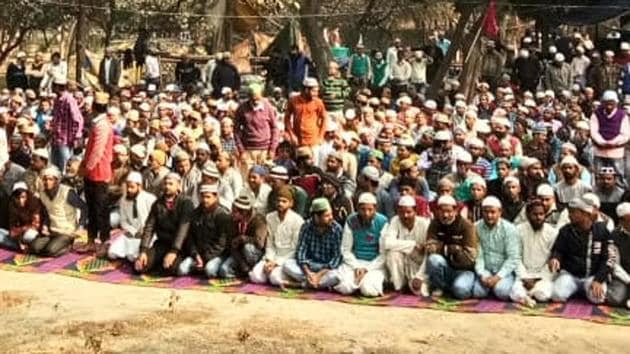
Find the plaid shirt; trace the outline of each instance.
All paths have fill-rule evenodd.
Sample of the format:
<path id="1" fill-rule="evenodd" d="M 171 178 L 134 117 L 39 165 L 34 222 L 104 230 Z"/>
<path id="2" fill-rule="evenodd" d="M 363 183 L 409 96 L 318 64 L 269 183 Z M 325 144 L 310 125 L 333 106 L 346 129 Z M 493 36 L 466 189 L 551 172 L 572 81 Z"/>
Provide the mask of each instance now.
<path id="1" fill-rule="evenodd" d="M 300 231 L 296 257 L 298 265 L 302 268 L 308 266 L 311 271 L 317 272 L 323 269 L 335 269 L 339 267 L 342 261 L 342 256 L 341 249 L 343 229 L 337 222 L 333 222 L 330 229 L 324 234 L 320 234 L 314 224 L 312 219 L 304 223 Z"/>
<path id="2" fill-rule="evenodd" d="M 83 117 L 76 101 L 70 92 L 65 92 L 55 101 L 53 112 L 53 118 L 51 123 L 52 143 L 56 146 L 71 146 L 82 137 L 83 127 L 84 122 Z"/>
<path id="3" fill-rule="evenodd" d="M 233 135 L 232 137 L 228 138 L 223 138 L 221 139 L 222 145 L 222 150 L 234 156 L 238 152 L 236 142 L 236 140 Z"/>

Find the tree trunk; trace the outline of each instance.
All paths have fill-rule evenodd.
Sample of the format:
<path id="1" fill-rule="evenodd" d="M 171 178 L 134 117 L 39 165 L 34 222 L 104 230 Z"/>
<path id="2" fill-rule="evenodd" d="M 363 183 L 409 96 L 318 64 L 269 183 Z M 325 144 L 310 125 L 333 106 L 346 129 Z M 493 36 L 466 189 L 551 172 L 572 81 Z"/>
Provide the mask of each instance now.
<path id="1" fill-rule="evenodd" d="M 221 16 L 226 13 L 226 9 L 228 1 L 234 1 L 232 0 L 221 0 L 213 1 L 207 0 L 206 3 L 207 3 L 205 13 L 209 15 L 216 15 L 214 16 L 208 16 L 207 21 L 209 30 L 212 34 L 212 43 L 211 48 L 209 48 L 211 52 L 216 53 L 224 48 L 224 30 L 223 32 L 224 18 Z"/>
<path id="2" fill-rule="evenodd" d="M 301 32 L 303 33 L 310 48 L 311 58 L 316 67 L 317 74 L 319 79 L 322 80 L 327 76 L 328 65 L 331 55 L 330 50 L 324 38 L 322 25 L 317 17 L 312 17 L 311 15 L 321 14 L 321 1 L 317 0 L 302 0 L 300 11 L 301 18 L 300 19 Z"/>
<path id="3" fill-rule="evenodd" d="M 105 38 L 105 46 L 106 48 L 110 46 L 112 38 L 114 25 L 116 6 L 116 0 L 109 0 L 108 8 L 109 8 L 107 24 L 106 23 Z"/>
<path id="4" fill-rule="evenodd" d="M 10 38 L 14 38 L 12 42 L 2 46 L 2 50 L 0 52 L 0 65 L 2 65 L 6 60 L 14 49 L 21 45 L 23 42 L 27 32 L 27 30 L 22 30 Z"/>
<path id="5" fill-rule="evenodd" d="M 78 3 L 79 8 L 77 22 L 75 41 L 75 55 L 76 59 L 75 66 L 75 79 L 80 85 L 82 80 L 82 66 L 85 58 L 84 51 L 84 47 L 86 42 L 88 29 L 86 25 L 86 21 L 85 8 L 81 5 L 83 5 L 83 0 L 79 0 Z"/>
<path id="6" fill-rule="evenodd" d="M 227 1 L 225 12 L 226 17 L 224 21 L 223 32 L 224 30 L 223 39 L 224 37 L 223 49 L 227 51 L 231 51 L 232 47 L 233 27 L 234 19 L 229 16 L 235 16 L 236 10 L 235 12 L 236 1 Z"/>
<path id="7" fill-rule="evenodd" d="M 472 13 L 474 12 L 475 5 L 461 5 L 461 15 L 456 27 L 452 42 L 444 59 L 435 74 L 433 79 L 430 84 L 429 97 L 435 97 L 440 89 L 442 88 L 442 83 L 448 72 L 451 63 L 456 56 L 456 53 L 462 48 L 465 38 L 465 30 Z M 473 36 L 476 32 L 477 28 L 472 28 Z"/>

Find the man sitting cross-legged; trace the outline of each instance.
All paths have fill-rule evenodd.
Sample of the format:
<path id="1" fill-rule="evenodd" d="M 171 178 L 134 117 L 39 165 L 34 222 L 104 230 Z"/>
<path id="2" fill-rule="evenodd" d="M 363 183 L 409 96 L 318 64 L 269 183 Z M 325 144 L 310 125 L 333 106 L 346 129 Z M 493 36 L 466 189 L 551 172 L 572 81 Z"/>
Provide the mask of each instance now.
<path id="1" fill-rule="evenodd" d="M 135 262 L 135 270 L 140 273 L 146 273 L 157 270 L 162 273 L 171 274 L 176 271 L 181 259 L 181 254 L 188 234 L 192 212 L 194 208 L 192 201 L 181 193 L 181 177 L 175 173 L 171 173 L 165 177 L 162 196 L 153 204 L 146 223 L 143 229 L 139 255 Z M 155 236 L 155 242 L 151 243 Z"/>
<path id="2" fill-rule="evenodd" d="M 300 230 L 304 222 L 301 216 L 292 210 L 293 200 L 293 192 L 289 186 L 283 186 L 277 191 L 276 211 L 270 213 L 266 216 L 268 231 L 268 236 L 265 254 L 262 260 L 256 264 L 249 274 L 251 281 L 255 283 L 265 283 L 268 281 L 273 285 L 282 287 L 289 285 L 290 279 L 284 274 L 282 266 L 287 260 L 294 259 Z"/>
<path id="3" fill-rule="evenodd" d="M 418 295 L 424 288 L 423 295 L 428 295 L 428 290 L 426 286 L 425 267 L 425 255 L 424 251 L 427 231 L 429 224 L 428 219 L 417 215 L 415 199 L 410 196 L 404 196 L 399 199 L 398 204 L 397 214 L 384 229 L 381 239 L 382 247 L 386 256 L 386 262 L 389 278 L 396 291 L 401 291 L 406 284 L 411 292 Z"/>
<path id="4" fill-rule="evenodd" d="M 332 209 L 327 199 L 323 198 L 313 199 L 310 210 L 311 216 L 301 227 L 295 259 L 287 260 L 283 266 L 284 272 L 292 279 L 301 283 L 305 286 L 317 289 L 330 289 L 339 283 L 339 276 L 338 269 L 343 259 L 341 247 L 343 229 L 333 218 Z"/>

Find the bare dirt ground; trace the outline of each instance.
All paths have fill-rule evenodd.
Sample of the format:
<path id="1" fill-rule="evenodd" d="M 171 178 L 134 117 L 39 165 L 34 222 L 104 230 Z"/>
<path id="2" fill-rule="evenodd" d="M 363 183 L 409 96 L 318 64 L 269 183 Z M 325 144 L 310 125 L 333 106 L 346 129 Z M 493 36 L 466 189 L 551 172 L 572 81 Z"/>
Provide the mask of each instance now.
<path id="1" fill-rule="evenodd" d="M 340 303 L 283 299 L 251 296 L 126 286 L 98 283 L 51 274 L 31 274 L 0 271 L 0 353 L 202 353 L 206 352 L 267 353 L 511 353 L 531 352 L 552 353 L 626 353 L 630 342 L 630 328 L 601 325 L 583 321 L 510 315 L 489 315 L 450 313 L 427 310 L 349 305 Z"/>

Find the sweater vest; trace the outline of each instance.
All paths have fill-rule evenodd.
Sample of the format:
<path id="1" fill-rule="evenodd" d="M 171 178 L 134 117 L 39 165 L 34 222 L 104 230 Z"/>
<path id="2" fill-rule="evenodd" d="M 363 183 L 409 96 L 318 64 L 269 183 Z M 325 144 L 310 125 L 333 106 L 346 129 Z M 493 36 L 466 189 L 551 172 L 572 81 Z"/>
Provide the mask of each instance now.
<path id="1" fill-rule="evenodd" d="M 361 56 L 354 54 L 351 59 L 351 72 L 352 76 L 357 77 L 364 77 L 368 75 L 369 62 L 369 58 L 367 55 Z"/>
<path id="2" fill-rule="evenodd" d="M 70 205 L 67 201 L 70 188 L 65 185 L 60 185 L 57 194 L 51 199 L 46 192 L 41 193 L 40 196 L 42 202 L 46 208 L 50 219 L 50 227 L 51 231 L 67 235 L 69 235 L 76 231 L 78 225 L 77 218 L 77 209 Z"/>
<path id="3" fill-rule="evenodd" d="M 387 223 L 387 218 L 383 215 L 377 212 L 368 228 L 361 224 L 358 213 L 354 213 L 348 218 L 347 222 L 353 234 L 353 253 L 357 259 L 368 261 L 375 259 L 379 253 L 379 242 L 382 230 Z"/>
<path id="4" fill-rule="evenodd" d="M 599 107 L 595 112 L 595 114 L 599 124 L 599 132 L 602 137 L 607 140 L 611 140 L 618 136 L 621 130 L 622 121 L 625 116 L 624 111 L 617 108 L 610 119 L 602 107 Z"/>

